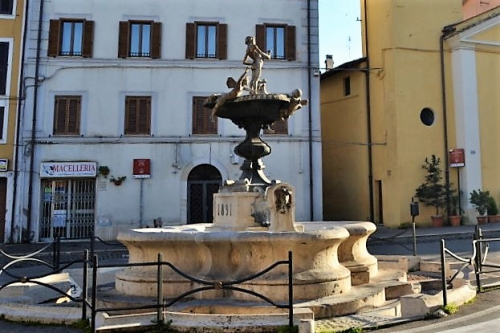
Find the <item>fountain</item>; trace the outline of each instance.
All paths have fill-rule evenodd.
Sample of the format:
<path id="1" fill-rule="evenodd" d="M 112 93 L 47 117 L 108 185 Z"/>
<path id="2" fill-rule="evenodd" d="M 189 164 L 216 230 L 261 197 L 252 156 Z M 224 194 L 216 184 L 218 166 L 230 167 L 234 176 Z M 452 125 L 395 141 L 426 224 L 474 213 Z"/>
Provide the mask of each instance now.
<path id="1" fill-rule="evenodd" d="M 302 92 L 298 88 L 290 93 L 268 93 L 261 72 L 263 61 L 270 57 L 254 44 L 252 37 L 247 37 L 247 51 L 244 63 L 249 66 L 237 81 L 229 77 L 227 84 L 231 91 L 223 94 L 214 94 L 207 99 L 205 105 L 213 110 L 212 116 L 228 119 L 246 131 L 246 137 L 233 151 L 244 159 L 241 177 L 236 180 L 226 180 L 214 197 L 214 219 L 212 224 L 202 223 L 197 224 L 128 230 L 119 234 L 118 239 L 129 249 L 129 263 L 154 262 L 160 252 L 164 261 L 168 261 L 187 274 L 211 281 L 239 280 L 261 271 L 275 262 L 286 259 L 289 251 L 293 252 L 293 289 L 295 306 L 311 308 L 316 318 L 351 312 L 362 306 L 364 302 L 344 308 L 328 308 L 326 299 L 342 295 L 349 295 L 353 286 L 367 284 L 378 273 L 377 260 L 366 250 L 366 240 L 376 229 L 372 222 L 296 222 L 294 217 L 295 205 L 294 187 L 290 184 L 268 179 L 264 173 L 263 157 L 271 153 L 271 147 L 259 137 L 261 130 L 270 128 L 274 122 L 288 118 L 308 102 L 301 98 Z M 156 296 L 156 267 L 128 267 L 117 274 L 115 285 L 117 291 L 128 296 L 152 297 Z M 255 296 L 244 293 L 227 290 L 208 290 L 191 295 L 195 300 L 211 304 L 208 311 L 198 302 L 196 307 L 186 307 L 182 311 L 191 312 L 230 313 L 238 307 L 245 308 L 245 302 L 255 301 Z M 262 294 L 276 301 L 286 301 L 288 296 L 288 281 L 287 268 L 275 270 L 248 282 L 241 283 L 240 287 Z M 162 292 L 165 298 L 173 298 L 198 286 L 173 272 L 165 272 Z M 250 82 L 247 76 L 249 69 L 253 72 Z M 215 310 L 214 304 L 226 304 L 220 306 Z M 367 299 L 365 294 L 358 297 Z"/>

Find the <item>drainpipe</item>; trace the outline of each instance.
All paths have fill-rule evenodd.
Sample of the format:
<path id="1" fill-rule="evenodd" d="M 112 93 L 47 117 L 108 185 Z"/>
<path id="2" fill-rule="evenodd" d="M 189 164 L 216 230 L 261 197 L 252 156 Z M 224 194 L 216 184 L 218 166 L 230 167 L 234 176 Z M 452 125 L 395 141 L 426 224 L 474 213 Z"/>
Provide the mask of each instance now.
<path id="1" fill-rule="evenodd" d="M 372 139 L 371 116 L 371 106 L 370 83 L 370 64 L 369 49 L 368 26 L 368 19 L 367 0 L 364 0 L 364 16 L 365 38 L 366 68 L 365 73 L 366 102 L 367 116 L 367 126 L 368 148 L 368 172 L 369 189 L 370 221 L 375 221 L 374 205 L 373 182 L 373 162 Z"/>
<path id="2" fill-rule="evenodd" d="M 33 103 L 32 128 L 30 144 L 30 156 L 29 179 L 28 197 L 27 218 L 27 230 L 26 237 L 23 238 L 23 242 L 29 242 L 31 233 L 31 226 L 33 194 L 33 180 L 35 149 L 36 130 L 37 120 L 37 108 L 38 86 L 39 70 L 40 64 L 41 50 L 42 30 L 44 6 L 44 0 L 40 0 L 39 14 L 39 18 L 37 42 L 37 49 L 35 67 L 35 79 Z"/>
<path id="3" fill-rule="evenodd" d="M 313 167 L 313 147 L 312 140 L 313 142 L 312 131 L 312 112 L 311 108 L 312 104 L 311 81 L 312 72 L 311 65 L 311 0 L 308 0 L 307 5 L 307 23 L 308 29 L 307 36 L 308 40 L 307 43 L 307 52 L 308 84 L 308 98 L 310 107 L 308 109 L 308 138 L 309 160 L 309 176 L 310 198 L 310 220 L 313 221 L 314 219 L 314 190 Z"/>
<path id="4" fill-rule="evenodd" d="M 23 93 L 24 89 L 24 56 L 26 48 L 28 25 L 29 0 L 25 0 L 23 34 L 23 38 L 21 50 L 20 62 L 20 71 L 18 89 L 18 98 L 15 141 L 14 161 L 13 170 L 14 174 L 13 181 L 13 197 L 11 209 L 10 229 L 9 242 L 14 242 L 13 238 L 14 236 L 14 226 L 16 203 L 18 180 L 19 173 L 18 168 L 19 162 L 18 162 L 20 142 L 20 130 L 21 122 L 22 102 L 24 99 Z"/>
<path id="5" fill-rule="evenodd" d="M 442 105 L 443 113 L 443 124 L 444 146 L 445 175 L 445 182 L 447 190 L 446 195 L 446 206 L 448 212 L 450 209 L 450 193 L 449 189 L 450 181 L 449 156 L 448 134 L 447 115 L 446 86 L 445 71 L 444 48 L 444 39 L 457 30 L 452 26 L 447 26 L 442 29 L 442 34 L 440 37 L 440 52 L 441 86 Z"/>

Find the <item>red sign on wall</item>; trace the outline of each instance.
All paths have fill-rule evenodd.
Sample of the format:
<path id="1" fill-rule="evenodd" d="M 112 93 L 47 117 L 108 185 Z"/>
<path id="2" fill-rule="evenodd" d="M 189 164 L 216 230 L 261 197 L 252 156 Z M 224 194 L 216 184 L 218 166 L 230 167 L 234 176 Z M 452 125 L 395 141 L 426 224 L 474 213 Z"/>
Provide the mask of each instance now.
<path id="1" fill-rule="evenodd" d="M 133 177 L 136 178 L 149 178 L 151 177 L 150 168 L 150 159 L 134 159 L 133 162 Z"/>
<path id="2" fill-rule="evenodd" d="M 450 167 L 464 167 L 465 165 L 465 156 L 464 149 L 451 149 L 449 155 L 449 161 Z"/>

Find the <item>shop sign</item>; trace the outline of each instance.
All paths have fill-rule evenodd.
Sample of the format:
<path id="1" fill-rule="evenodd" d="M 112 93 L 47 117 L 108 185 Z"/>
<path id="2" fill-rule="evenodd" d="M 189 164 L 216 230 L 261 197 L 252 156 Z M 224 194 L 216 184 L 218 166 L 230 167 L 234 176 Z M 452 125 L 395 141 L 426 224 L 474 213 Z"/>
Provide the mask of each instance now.
<path id="1" fill-rule="evenodd" d="M 45 162 L 41 163 L 40 170 L 40 177 L 43 178 L 80 177 L 97 177 L 97 162 Z"/>
<path id="2" fill-rule="evenodd" d="M 449 166 L 453 168 L 462 167 L 466 166 L 465 165 L 465 156 L 464 149 L 451 149 L 449 155 Z"/>
<path id="3" fill-rule="evenodd" d="M 134 159 L 133 164 L 133 177 L 136 178 L 149 178 L 151 177 L 150 166 L 150 159 Z"/>
<path id="4" fill-rule="evenodd" d="M 8 171 L 8 159 L 0 159 L 0 172 L 4 172 Z"/>

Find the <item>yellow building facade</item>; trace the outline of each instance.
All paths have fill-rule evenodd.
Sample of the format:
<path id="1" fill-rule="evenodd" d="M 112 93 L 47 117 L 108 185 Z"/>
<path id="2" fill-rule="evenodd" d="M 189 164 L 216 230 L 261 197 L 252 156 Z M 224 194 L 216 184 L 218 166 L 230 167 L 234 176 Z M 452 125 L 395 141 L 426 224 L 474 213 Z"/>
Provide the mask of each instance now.
<path id="1" fill-rule="evenodd" d="M 15 181 L 15 157 L 16 127 L 18 107 L 21 99 L 19 95 L 19 86 L 21 74 L 24 22 L 25 1 L 21 0 L 8 0 L 0 2 L 0 243 L 9 239 L 9 234 L 12 217 L 12 209 Z"/>
<path id="2" fill-rule="evenodd" d="M 321 90 L 324 178 L 324 218 L 335 220 L 370 220 L 391 227 L 397 227 L 411 222 L 410 204 L 414 198 L 416 189 L 424 180 L 425 172 L 422 168 L 423 161 L 432 155 L 440 157 L 444 181 L 452 183 L 454 188 L 461 189 L 461 205 L 467 215 L 461 223 L 475 223 L 475 211 L 468 202 L 470 191 L 479 188 L 490 191 L 498 202 L 500 198 L 500 178 L 495 169 L 500 157 L 496 154 L 500 141 L 494 126 L 500 125 L 500 98 L 496 97 L 494 81 L 500 77 L 500 35 L 499 30 L 500 8 L 493 9 L 463 22 L 462 0 L 422 1 L 388 0 L 363 0 L 361 5 L 365 57 L 322 73 Z M 449 150 L 464 149 L 465 167 L 449 168 Z M 420 205 L 420 215 L 414 219 L 418 225 L 430 225 L 430 216 L 436 212 L 433 208 Z"/>

